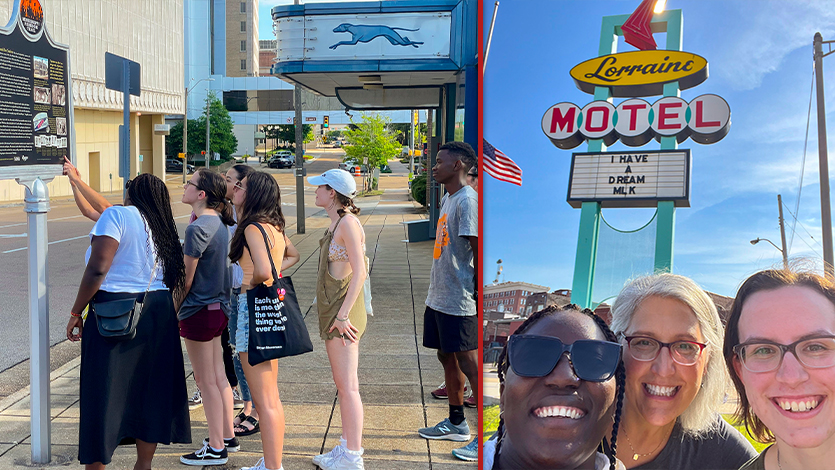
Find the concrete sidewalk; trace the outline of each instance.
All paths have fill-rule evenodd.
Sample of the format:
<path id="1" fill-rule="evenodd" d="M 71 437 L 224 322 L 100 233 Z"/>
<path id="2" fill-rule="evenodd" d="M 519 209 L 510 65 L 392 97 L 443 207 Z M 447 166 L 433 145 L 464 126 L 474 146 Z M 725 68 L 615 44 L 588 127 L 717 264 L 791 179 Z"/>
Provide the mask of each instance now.
<path id="1" fill-rule="evenodd" d="M 385 188 L 385 195 L 358 200 L 366 233 L 367 253 L 372 262 L 371 281 L 375 316 L 369 319 L 367 331 L 361 342 L 359 368 L 360 390 L 365 407 L 364 440 L 366 469 L 453 469 L 476 468 L 476 464 L 459 461 L 450 454 L 451 449 L 467 444 L 447 441 L 428 441 L 417 436 L 417 428 L 436 424 L 448 415 L 447 401 L 434 399 L 429 393 L 443 381 L 443 371 L 433 351 L 421 346 L 423 314 L 432 256 L 432 242 L 405 244 L 405 227 L 401 222 L 426 218 L 416 204 L 407 200 L 406 189 Z M 284 273 L 292 276 L 314 347 L 314 352 L 297 357 L 280 360 L 278 385 L 286 416 L 286 428 L 283 465 L 286 470 L 315 469 L 310 457 L 334 447 L 341 433 L 338 403 L 323 342 L 319 339 L 316 307 L 312 304 L 315 293 L 319 245 L 318 241 L 328 224 L 327 216 L 322 212 L 307 219 L 307 233 L 289 236 L 301 254 L 301 262 Z M 78 467 L 77 455 L 78 431 L 79 357 L 51 373 L 52 437 L 52 463 L 48 467 L 61 466 Z M 29 387 L 0 400 L 0 468 L 42 468 L 31 464 L 29 410 Z M 178 456 L 197 450 L 208 433 L 203 408 L 191 411 L 192 445 L 159 446 L 154 461 L 154 469 L 183 469 Z M 261 456 L 260 434 L 241 438 L 242 451 L 231 455 L 227 465 L 211 468 L 232 469 L 254 465 Z M 119 447 L 109 468 L 132 468 L 135 457 L 134 447 Z M 476 409 L 465 409 L 473 434 L 478 429 Z M 196 390 L 186 355 L 186 373 L 189 395 Z"/>

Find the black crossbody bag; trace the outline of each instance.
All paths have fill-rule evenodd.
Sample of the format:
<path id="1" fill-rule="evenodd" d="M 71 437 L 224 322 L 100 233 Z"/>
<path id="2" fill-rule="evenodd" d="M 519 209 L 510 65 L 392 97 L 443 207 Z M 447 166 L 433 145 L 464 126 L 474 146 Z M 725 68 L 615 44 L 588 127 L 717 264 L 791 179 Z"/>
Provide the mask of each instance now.
<path id="1" fill-rule="evenodd" d="M 247 291 L 247 301 L 249 320 L 248 362 L 252 366 L 273 359 L 298 355 L 312 351 L 313 346 L 298 303 L 293 284 L 289 277 L 279 277 L 271 254 L 269 241 L 265 230 L 259 223 L 253 223 L 262 233 L 272 269 L 273 284 L 269 287 L 262 283 Z"/>
<path id="2" fill-rule="evenodd" d="M 112 342 L 120 342 L 132 340 L 136 335 L 136 327 L 140 319 L 144 301 L 154 277 L 157 265 L 155 261 L 146 291 L 138 296 L 101 302 L 97 302 L 94 297 L 90 304 L 90 310 L 95 315 L 96 323 L 100 336 Z"/>

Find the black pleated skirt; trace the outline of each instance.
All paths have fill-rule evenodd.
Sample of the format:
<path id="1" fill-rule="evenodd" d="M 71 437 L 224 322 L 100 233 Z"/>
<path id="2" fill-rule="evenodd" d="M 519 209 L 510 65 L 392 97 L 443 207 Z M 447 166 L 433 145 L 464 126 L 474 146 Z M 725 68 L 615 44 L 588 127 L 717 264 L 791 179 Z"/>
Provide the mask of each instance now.
<path id="1" fill-rule="evenodd" d="M 174 306 L 169 290 L 147 292 L 135 339 L 124 342 L 110 342 L 99 335 L 94 315 L 88 314 L 82 334 L 80 376 L 80 418 L 79 459 L 82 464 L 109 463 L 117 446 L 135 443 L 136 439 L 151 443 L 191 443 L 191 434 L 183 358 Z M 101 301 L 137 295 L 99 291 L 96 298 Z"/>

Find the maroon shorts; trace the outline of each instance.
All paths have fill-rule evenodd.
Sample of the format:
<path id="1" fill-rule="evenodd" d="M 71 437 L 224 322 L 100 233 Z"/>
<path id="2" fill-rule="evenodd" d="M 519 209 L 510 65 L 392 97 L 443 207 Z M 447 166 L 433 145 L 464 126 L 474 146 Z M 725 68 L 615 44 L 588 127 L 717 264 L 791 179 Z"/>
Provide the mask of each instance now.
<path id="1" fill-rule="evenodd" d="M 207 307 L 205 307 L 184 320 L 179 321 L 179 326 L 180 336 L 189 340 L 205 342 L 210 341 L 215 337 L 219 337 L 227 326 L 228 320 L 222 309 L 211 310 Z"/>

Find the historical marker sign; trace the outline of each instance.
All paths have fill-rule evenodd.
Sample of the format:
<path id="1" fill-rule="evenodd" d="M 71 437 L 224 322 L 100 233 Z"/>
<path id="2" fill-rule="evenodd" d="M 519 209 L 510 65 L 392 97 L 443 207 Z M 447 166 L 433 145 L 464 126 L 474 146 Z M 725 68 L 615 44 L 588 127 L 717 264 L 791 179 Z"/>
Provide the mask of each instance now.
<path id="1" fill-rule="evenodd" d="M 689 207 L 690 149 L 676 150 L 589 153 L 573 153 L 568 194 L 568 203 L 575 208 L 579 208 L 583 202 L 600 202 L 602 207 L 655 207 L 660 200 L 673 200 L 677 207 Z"/>
<path id="2" fill-rule="evenodd" d="M 14 12 L 8 29 L 0 29 L 0 178 L 14 178 L 24 176 L 53 176 L 59 173 L 64 158 L 72 156 L 72 137 L 73 121 L 68 47 L 55 43 L 45 29 L 43 11 L 37 0 L 18 1 L 19 9 Z M 40 165 L 50 165 L 51 167 L 36 167 Z"/>

